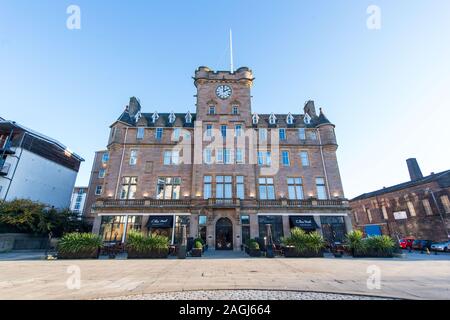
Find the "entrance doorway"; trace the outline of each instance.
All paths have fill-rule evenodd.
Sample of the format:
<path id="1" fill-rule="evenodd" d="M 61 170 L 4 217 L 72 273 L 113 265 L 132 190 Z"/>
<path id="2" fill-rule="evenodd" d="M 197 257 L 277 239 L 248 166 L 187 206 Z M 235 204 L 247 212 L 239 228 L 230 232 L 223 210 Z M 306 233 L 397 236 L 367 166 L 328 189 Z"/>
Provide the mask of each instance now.
<path id="1" fill-rule="evenodd" d="M 222 218 L 217 221 L 216 226 L 216 250 L 233 250 L 233 228 L 231 220 L 227 218 Z"/>

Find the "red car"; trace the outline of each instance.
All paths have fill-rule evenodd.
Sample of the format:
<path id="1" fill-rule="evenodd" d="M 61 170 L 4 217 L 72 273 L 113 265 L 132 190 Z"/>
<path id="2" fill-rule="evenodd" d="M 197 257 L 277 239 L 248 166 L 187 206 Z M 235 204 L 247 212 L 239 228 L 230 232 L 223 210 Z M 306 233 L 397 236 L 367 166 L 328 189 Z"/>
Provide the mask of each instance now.
<path id="1" fill-rule="evenodd" d="M 405 249 L 411 249 L 414 241 L 415 239 L 411 237 L 407 237 L 407 238 L 400 239 L 399 242 L 400 248 Z"/>

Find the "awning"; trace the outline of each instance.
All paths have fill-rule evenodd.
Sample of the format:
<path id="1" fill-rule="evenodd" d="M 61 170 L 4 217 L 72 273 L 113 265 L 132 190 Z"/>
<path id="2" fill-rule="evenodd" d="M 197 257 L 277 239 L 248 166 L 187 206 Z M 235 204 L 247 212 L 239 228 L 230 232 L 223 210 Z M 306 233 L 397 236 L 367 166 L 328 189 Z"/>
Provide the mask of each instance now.
<path id="1" fill-rule="evenodd" d="M 147 224 L 147 228 L 172 228 L 173 226 L 173 216 L 150 216 Z"/>
<path id="2" fill-rule="evenodd" d="M 291 226 L 296 227 L 306 230 L 314 230 L 319 229 L 319 228 L 315 221 L 313 216 L 290 216 Z"/>

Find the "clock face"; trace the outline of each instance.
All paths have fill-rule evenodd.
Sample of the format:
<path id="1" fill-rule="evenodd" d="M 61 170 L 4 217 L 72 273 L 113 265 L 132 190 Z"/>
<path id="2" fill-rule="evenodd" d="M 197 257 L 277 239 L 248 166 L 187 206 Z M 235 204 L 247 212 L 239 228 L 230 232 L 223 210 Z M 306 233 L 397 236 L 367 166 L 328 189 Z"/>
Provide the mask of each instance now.
<path id="1" fill-rule="evenodd" d="M 216 94 L 219 98 L 223 99 L 227 99 L 231 96 L 232 92 L 232 88 L 226 85 L 219 85 L 216 90 Z"/>

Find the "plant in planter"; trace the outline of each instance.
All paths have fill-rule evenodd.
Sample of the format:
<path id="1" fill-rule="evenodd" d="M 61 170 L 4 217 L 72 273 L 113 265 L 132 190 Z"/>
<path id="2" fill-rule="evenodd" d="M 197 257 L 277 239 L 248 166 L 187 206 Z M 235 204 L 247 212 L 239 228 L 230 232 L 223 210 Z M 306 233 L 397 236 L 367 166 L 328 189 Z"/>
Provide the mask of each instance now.
<path id="1" fill-rule="evenodd" d="M 282 240 L 285 247 L 285 257 L 323 257 L 323 250 L 325 246 L 325 242 L 322 236 L 317 232 L 307 233 L 303 230 L 299 228 L 295 228 L 291 230 L 291 236 Z"/>
<path id="2" fill-rule="evenodd" d="M 252 257 L 259 257 L 261 256 L 261 252 L 259 244 L 256 240 L 250 240 L 249 243 L 248 250 L 248 254 Z"/>
<path id="3" fill-rule="evenodd" d="M 128 259 L 150 259 L 167 258 L 169 253 L 169 241 L 167 237 L 158 235 L 146 236 L 139 232 L 135 231 L 131 231 L 128 235 L 126 246 L 128 254 Z"/>
<path id="4" fill-rule="evenodd" d="M 367 249 L 367 255 L 373 257 L 393 257 L 395 249 L 396 249 L 396 245 L 394 241 L 391 237 L 384 235 L 378 236 L 370 237 L 364 240 Z"/>
<path id="5" fill-rule="evenodd" d="M 349 233 L 346 236 L 345 242 L 346 244 L 349 248 L 351 252 L 352 256 L 356 257 L 359 256 L 364 256 L 366 252 L 366 247 L 364 242 L 363 233 L 358 230 L 354 230 Z"/>
<path id="6" fill-rule="evenodd" d="M 100 236 L 90 233 L 70 233 L 64 235 L 58 243 L 57 246 L 57 255 L 58 259 L 94 259 L 98 258 L 99 254 L 100 247 L 102 246 L 102 240 Z"/>
<path id="7" fill-rule="evenodd" d="M 349 247 L 354 257 L 393 257 L 396 248 L 396 244 L 394 240 L 388 236 L 384 235 L 379 236 L 375 236 L 364 239 L 361 231 L 356 230 L 349 233 L 346 237 L 346 243 Z"/>
<path id="8" fill-rule="evenodd" d="M 198 239 L 194 242 L 194 246 L 191 252 L 192 257 L 200 257 L 202 256 L 203 248 L 203 242 Z"/>

